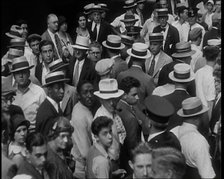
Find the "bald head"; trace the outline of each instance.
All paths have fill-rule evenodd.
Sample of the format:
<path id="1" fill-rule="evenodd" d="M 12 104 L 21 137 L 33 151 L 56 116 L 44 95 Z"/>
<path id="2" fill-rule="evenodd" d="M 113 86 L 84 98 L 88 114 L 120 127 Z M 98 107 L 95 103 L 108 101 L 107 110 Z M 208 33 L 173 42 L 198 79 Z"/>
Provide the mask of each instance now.
<path id="1" fill-rule="evenodd" d="M 47 18 L 48 29 L 53 33 L 57 33 L 56 32 L 58 29 L 58 17 L 54 14 L 49 14 Z"/>

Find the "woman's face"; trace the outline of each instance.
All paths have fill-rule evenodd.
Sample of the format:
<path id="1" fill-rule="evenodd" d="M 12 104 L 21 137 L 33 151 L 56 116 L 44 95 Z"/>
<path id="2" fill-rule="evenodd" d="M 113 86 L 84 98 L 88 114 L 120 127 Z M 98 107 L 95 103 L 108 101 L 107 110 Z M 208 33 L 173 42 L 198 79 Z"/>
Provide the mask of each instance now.
<path id="1" fill-rule="evenodd" d="M 22 125 L 20 126 L 16 129 L 16 130 L 14 134 L 14 138 L 15 142 L 20 143 L 18 144 L 23 144 L 25 142 L 27 135 L 27 126 L 23 125 Z"/>
<path id="2" fill-rule="evenodd" d="M 60 31 L 65 32 L 67 31 L 67 23 L 66 22 L 62 24 L 59 29 Z"/>
<path id="3" fill-rule="evenodd" d="M 79 27 L 84 28 L 86 27 L 86 18 L 84 16 L 80 16 L 78 22 L 79 23 Z"/>

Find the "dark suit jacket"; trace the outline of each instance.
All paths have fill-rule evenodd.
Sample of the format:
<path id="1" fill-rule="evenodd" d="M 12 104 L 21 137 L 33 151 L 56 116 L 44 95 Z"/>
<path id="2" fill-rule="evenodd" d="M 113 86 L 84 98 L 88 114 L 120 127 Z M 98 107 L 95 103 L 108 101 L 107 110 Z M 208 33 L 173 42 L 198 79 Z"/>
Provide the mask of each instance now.
<path id="1" fill-rule="evenodd" d="M 37 64 L 37 66 L 35 68 L 35 76 L 39 81 L 42 85 L 42 76 L 43 66 L 42 68 L 43 63 L 44 62 Z"/>
<path id="2" fill-rule="evenodd" d="M 169 24 L 168 23 L 169 27 L 166 38 L 164 43 L 164 47 L 163 51 L 170 56 L 175 52 L 175 44 L 179 42 L 180 40 L 178 30 L 173 26 Z M 162 31 L 161 26 L 160 25 L 156 26 L 153 30 L 153 33 L 158 33 Z M 171 44 L 171 48 L 170 46 Z"/>
<path id="3" fill-rule="evenodd" d="M 156 136 L 149 141 L 148 140 L 149 145 L 153 148 L 164 147 L 172 147 L 177 149 L 181 151 L 181 147 L 180 143 L 178 139 L 172 132 L 166 131 Z"/>
<path id="4" fill-rule="evenodd" d="M 128 69 L 128 65 L 126 61 L 125 61 L 119 56 L 114 59 L 114 64 L 111 71 L 111 75 L 112 75 L 111 77 L 116 79 L 120 72 L 124 71 Z"/>
<path id="5" fill-rule="evenodd" d="M 212 114 L 210 122 L 210 128 L 212 132 L 214 129 L 214 127 L 217 121 L 220 119 L 221 115 L 221 97 L 220 97 L 217 102 L 216 104 L 215 102 L 212 110 Z"/>
<path id="6" fill-rule="evenodd" d="M 42 104 L 40 106 L 37 112 L 36 119 L 36 131 L 41 133 L 45 136 L 47 136 L 49 131 L 52 127 L 55 121 L 55 118 L 59 115 L 55 108 L 54 107 L 47 98 L 46 98 Z"/>
<path id="7" fill-rule="evenodd" d="M 221 38 L 221 35 L 218 29 L 212 28 L 212 29 L 205 33 L 203 41 L 203 47 L 205 47 L 207 45 L 209 44 L 207 44 L 208 40 L 212 39 L 216 39 Z"/>
<path id="8" fill-rule="evenodd" d="M 110 24 L 104 21 L 101 21 L 100 27 L 98 35 L 98 41 L 100 44 L 107 39 L 107 36 L 112 33 L 112 30 Z M 87 24 L 87 28 L 90 34 L 90 37 L 91 41 L 96 41 L 96 39 L 94 39 L 94 35 L 92 29 L 91 31 L 92 26 L 92 22 L 88 23 Z"/>

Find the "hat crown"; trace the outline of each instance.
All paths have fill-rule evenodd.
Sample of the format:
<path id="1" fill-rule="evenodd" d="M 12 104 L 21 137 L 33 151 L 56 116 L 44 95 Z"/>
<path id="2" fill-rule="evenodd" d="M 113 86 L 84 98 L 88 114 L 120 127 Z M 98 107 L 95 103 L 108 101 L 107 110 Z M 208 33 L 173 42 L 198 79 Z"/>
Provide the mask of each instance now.
<path id="1" fill-rule="evenodd" d="M 135 16 L 132 14 L 125 14 L 124 17 L 124 19 L 135 19 Z"/>
<path id="2" fill-rule="evenodd" d="M 140 43 L 135 43 L 132 45 L 132 49 L 139 52 L 143 52 L 147 51 L 148 47 L 146 44 L 142 43 L 138 42 Z"/>
<path id="3" fill-rule="evenodd" d="M 206 4 L 207 5 L 208 3 L 212 3 L 210 4 L 214 5 L 214 1 L 212 0 L 208 0 Z"/>
<path id="4" fill-rule="evenodd" d="M 152 41 L 163 41 L 163 34 L 161 33 L 150 33 L 149 36 L 149 40 Z"/>
<path id="5" fill-rule="evenodd" d="M 208 45 L 211 46 L 216 46 L 221 45 L 221 39 L 209 39 L 207 42 Z"/>
<path id="6" fill-rule="evenodd" d="M 181 50 L 187 49 L 191 49 L 191 45 L 190 42 L 180 42 L 176 44 L 176 51 L 179 52 L 180 51 L 181 53 Z"/>
<path id="7" fill-rule="evenodd" d="M 53 67 L 58 64 L 63 63 L 63 61 L 60 57 L 59 59 L 53 61 L 49 64 L 49 68 Z"/>
<path id="8" fill-rule="evenodd" d="M 182 103 L 182 108 L 186 110 L 193 109 L 193 108 L 197 108 L 198 106 L 202 106 L 202 104 L 201 100 L 197 97 L 192 97 L 185 99 Z"/>
<path id="9" fill-rule="evenodd" d="M 160 8 L 156 10 L 158 14 L 158 16 L 168 16 L 168 9 L 166 8 Z"/>
<path id="10" fill-rule="evenodd" d="M 22 56 L 15 58 L 12 60 L 12 65 L 14 65 L 19 63 L 24 63 L 24 66 L 26 66 L 29 67 L 29 64 L 25 56 Z M 25 63 L 24 62 L 25 62 Z"/>
<path id="11" fill-rule="evenodd" d="M 110 79 L 106 79 L 100 80 L 99 85 L 99 90 L 101 93 L 105 93 L 116 92 L 118 91 L 118 84 L 116 79 L 108 78 Z"/>
<path id="12" fill-rule="evenodd" d="M 125 3 L 125 5 L 130 5 L 136 2 L 134 1 L 136 0 L 126 0 Z"/>
<path id="13" fill-rule="evenodd" d="M 108 73 L 113 65 L 114 61 L 113 59 L 109 58 L 104 58 L 106 59 L 102 59 L 96 63 L 95 69 L 99 75 L 104 75 Z"/>
<path id="14" fill-rule="evenodd" d="M 87 37 L 85 37 L 78 35 L 76 39 L 75 45 L 82 46 L 83 47 L 87 47 L 88 49 L 89 45 L 89 38 Z"/>
<path id="15" fill-rule="evenodd" d="M 120 37 L 117 35 L 108 35 L 107 37 L 107 41 L 113 43 L 119 43 L 120 45 L 121 41 L 121 37 Z"/>
<path id="16" fill-rule="evenodd" d="M 95 4 L 93 3 L 89 3 L 91 4 L 88 4 L 84 6 L 84 10 L 88 10 L 92 8 Z"/>
<path id="17" fill-rule="evenodd" d="M 17 42 L 21 42 L 25 44 L 25 39 L 23 38 L 15 38 L 10 40 L 10 44 L 17 43 Z"/>
<path id="18" fill-rule="evenodd" d="M 25 53 L 21 50 L 20 50 L 13 48 L 9 48 L 8 55 L 15 56 L 15 57 L 19 57 L 23 55 Z"/>
<path id="19" fill-rule="evenodd" d="M 178 63 L 180 64 L 176 64 L 174 67 L 174 72 L 178 74 L 185 74 L 190 73 L 190 69 L 191 69 L 190 65 L 183 63 Z"/>
<path id="20" fill-rule="evenodd" d="M 60 71 L 55 71 L 57 72 L 51 72 L 47 74 L 45 78 L 46 80 L 52 77 L 54 77 L 59 76 L 57 77 L 63 76 L 64 77 L 65 76 L 64 72 Z"/>

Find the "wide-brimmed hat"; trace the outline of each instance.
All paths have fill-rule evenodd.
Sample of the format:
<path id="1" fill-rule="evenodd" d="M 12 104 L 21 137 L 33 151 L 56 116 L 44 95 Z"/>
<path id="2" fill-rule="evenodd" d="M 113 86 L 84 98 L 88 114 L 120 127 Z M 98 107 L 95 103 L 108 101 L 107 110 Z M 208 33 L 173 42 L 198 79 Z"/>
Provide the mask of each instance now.
<path id="1" fill-rule="evenodd" d="M 16 129 L 20 126 L 25 125 L 27 128 L 28 129 L 30 125 L 30 122 L 29 121 L 25 119 L 24 115 L 20 114 L 16 114 L 11 117 L 12 127 L 12 131 L 13 129 L 12 133 L 15 133 Z"/>
<path id="2" fill-rule="evenodd" d="M 185 99 L 182 103 L 182 108 L 177 111 L 177 114 L 182 117 L 190 117 L 199 115 L 204 113 L 208 111 L 209 109 L 209 108 L 203 105 L 201 101 L 198 97 L 192 97 Z"/>
<path id="3" fill-rule="evenodd" d="M 198 27 L 197 27 L 193 29 L 189 32 L 189 39 L 192 40 L 197 39 L 201 34 L 202 36 L 202 28 Z"/>
<path id="4" fill-rule="evenodd" d="M 42 39 L 40 35 L 36 34 L 30 34 L 27 38 L 27 42 L 30 43 L 31 41 L 35 41 L 36 40 L 41 41 Z"/>
<path id="5" fill-rule="evenodd" d="M 12 83 L 11 83 L 8 81 L 4 79 L 3 78 L 1 83 L 2 85 L 2 91 L 1 92 L 2 96 L 7 96 L 9 94 L 16 95 L 16 90 L 17 89 L 13 88 Z"/>
<path id="6" fill-rule="evenodd" d="M 128 46 L 132 46 L 134 42 L 134 41 L 133 37 L 125 35 L 121 34 L 123 35 L 120 35 L 121 39 L 121 42 L 124 44 Z"/>
<path id="7" fill-rule="evenodd" d="M 9 48 L 8 53 L 7 60 L 8 62 L 12 62 L 12 59 L 19 57 L 24 55 L 24 51 L 13 48 Z"/>
<path id="8" fill-rule="evenodd" d="M 136 42 L 138 43 L 135 43 L 131 46 L 133 47 L 127 50 L 128 55 L 141 59 L 145 59 L 150 57 L 151 55 L 148 49 L 148 45 L 145 44 L 140 42 Z"/>
<path id="9" fill-rule="evenodd" d="M 9 44 L 8 48 L 15 47 L 25 47 L 25 39 L 23 38 L 15 38 L 10 40 L 10 46 Z"/>
<path id="10" fill-rule="evenodd" d="M 145 3 L 147 1 L 145 0 L 139 0 L 135 3 L 140 4 L 141 3 Z"/>
<path id="11" fill-rule="evenodd" d="M 106 79 L 100 80 L 99 85 L 99 91 L 94 92 L 94 96 L 95 95 L 100 98 L 103 99 L 117 98 L 123 95 L 125 91 L 118 89 L 118 84 L 116 79 L 108 78 L 110 79 Z"/>
<path id="12" fill-rule="evenodd" d="M 137 20 L 133 14 L 128 15 L 130 14 L 125 14 L 124 17 L 125 18 L 120 20 L 120 21 L 126 23 L 130 22 L 134 22 L 138 21 L 138 18 Z"/>
<path id="13" fill-rule="evenodd" d="M 168 17 L 168 9 L 166 8 L 160 8 L 156 10 L 158 15 L 158 17 Z"/>
<path id="14" fill-rule="evenodd" d="M 5 35 L 11 38 L 22 38 L 22 31 L 23 31 L 21 27 L 17 25 L 12 25 L 9 32 L 5 33 Z"/>
<path id="15" fill-rule="evenodd" d="M 98 4 L 99 5 L 94 5 L 90 8 L 89 12 L 90 10 L 90 13 L 97 12 L 103 12 L 104 11 L 100 5 Z"/>
<path id="16" fill-rule="evenodd" d="M 67 78 L 65 78 L 65 76 L 64 72 L 60 71 L 53 71 L 55 72 L 51 72 L 46 75 L 45 80 L 46 83 L 42 86 L 45 87 L 52 84 L 56 83 L 69 81 L 69 79 Z"/>
<path id="17" fill-rule="evenodd" d="M 117 50 L 122 49 L 126 46 L 122 43 L 121 42 L 121 37 L 117 35 L 108 35 L 107 38 L 107 40 L 102 42 L 102 45 L 107 48 L 109 49 L 113 49 Z"/>
<path id="18" fill-rule="evenodd" d="M 107 58 L 99 60 L 96 64 L 95 67 L 96 72 L 101 76 L 105 75 L 110 72 L 114 63 L 114 60 L 110 58 Z"/>
<path id="19" fill-rule="evenodd" d="M 89 49 L 89 38 L 87 37 L 80 36 L 78 35 L 76 39 L 75 45 L 72 45 L 73 48 L 87 50 Z"/>
<path id="20" fill-rule="evenodd" d="M 137 6 L 137 2 L 136 4 L 135 0 L 126 0 L 125 3 L 126 4 L 122 7 L 125 9 L 127 9 L 132 8 Z"/>
<path id="21" fill-rule="evenodd" d="M 127 34 L 128 35 L 133 35 L 140 34 L 140 32 L 142 28 L 143 27 L 135 26 L 128 26 L 127 28 L 126 26 Z"/>
<path id="22" fill-rule="evenodd" d="M 208 46 L 220 46 L 221 44 L 221 39 L 209 39 L 207 42 Z"/>
<path id="23" fill-rule="evenodd" d="M 176 52 L 172 54 L 172 57 L 177 58 L 182 58 L 192 56 L 196 51 L 191 49 L 191 45 L 190 42 L 180 42 L 176 44 Z"/>
<path id="24" fill-rule="evenodd" d="M 163 42 L 164 38 L 162 33 L 150 33 L 149 36 L 149 41 L 152 42 Z"/>
<path id="25" fill-rule="evenodd" d="M 191 71 L 191 66 L 187 64 L 183 63 L 179 63 L 174 66 L 174 70 L 173 71 L 169 73 L 169 77 L 172 81 L 179 82 L 183 83 L 192 81 L 193 79 L 194 81 L 195 76 L 192 70 Z"/>
<path id="26" fill-rule="evenodd" d="M 175 110 L 172 104 L 166 99 L 162 97 L 155 95 L 149 95 L 144 101 L 144 102 L 146 109 L 145 109 L 147 112 L 151 120 L 152 120 L 159 123 L 167 123 L 169 119 L 169 117 L 173 115 L 175 111 Z"/>
<path id="27" fill-rule="evenodd" d="M 110 9 L 107 8 L 107 4 L 103 3 L 100 3 L 96 5 L 102 6 L 101 7 L 104 11 L 108 11 Z"/>
<path id="28" fill-rule="evenodd" d="M 52 72 L 60 70 L 66 66 L 70 65 L 68 63 L 64 63 L 62 59 L 60 58 L 50 63 L 49 66 L 50 72 Z"/>
<path id="29" fill-rule="evenodd" d="M 84 14 L 88 15 L 89 13 L 90 15 L 90 9 L 96 4 L 92 3 L 89 3 L 91 4 L 86 4 L 88 5 L 84 6 L 83 10 L 84 8 Z"/>
<path id="30" fill-rule="evenodd" d="M 21 57 L 14 58 L 12 61 L 12 66 L 11 73 L 13 73 L 27 69 L 30 69 L 34 67 L 34 65 L 32 65 L 30 66 L 25 56 L 21 56 Z"/>

